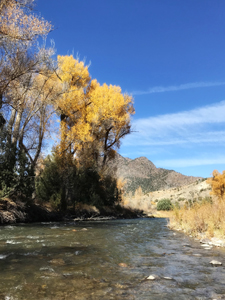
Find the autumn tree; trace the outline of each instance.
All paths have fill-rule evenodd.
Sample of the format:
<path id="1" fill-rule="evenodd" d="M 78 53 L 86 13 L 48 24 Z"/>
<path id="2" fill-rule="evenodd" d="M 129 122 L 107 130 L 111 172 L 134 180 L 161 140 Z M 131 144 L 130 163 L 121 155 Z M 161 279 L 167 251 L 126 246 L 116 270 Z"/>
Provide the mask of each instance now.
<path id="1" fill-rule="evenodd" d="M 60 147 L 61 155 L 67 151 L 86 161 L 90 160 L 98 162 L 100 157 L 102 157 L 102 166 L 106 164 L 107 159 L 113 158 L 116 150 L 120 147 L 120 140 L 126 135 L 130 133 L 130 117 L 134 112 L 132 97 L 122 93 L 120 87 L 103 84 L 102 86 L 95 80 L 91 80 L 87 66 L 81 61 L 74 59 L 72 56 L 58 57 L 59 65 L 59 70 L 58 75 L 67 91 L 56 104 L 60 114 L 61 128 L 61 138 Z"/>
<path id="2" fill-rule="evenodd" d="M 96 80 L 92 80 L 92 86 L 94 86 L 90 89 L 89 96 L 89 100 L 91 104 L 87 108 L 87 120 L 92 126 L 92 131 L 93 141 L 98 142 L 98 153 L 102 158 L 102 168 L 106 165 L 107 160 L 114 159 L 116 151 L 120 147 L 121 139 L 125 136 L 130 133 L 131 129 L 130 117 L 134 112 L 132 97 L 121 93 L 121 87 L 104 84 L 101 86 Z M 92 153 L 92 155 L 96 155 L 96 153 Z"/>
<path id="3" fill-rule="evenodd" d="M 53 77 L 61 94 L 54 102 L 55 107 L 60 119 L 60 142 L 56 149 L 57 164 L 60 175 L 60 186 L 61 208 L 66 209 L 68 200 L 76 197 L 84 201 L 99 202 L 108 204 L 113 203 L 119 199 L 120 195 L 117 185 L 117 180 L 109 174 L 103 172 L 107 161 L 114 158 L 116 151 L 119 147 L 121 138 L 130 133 L 130 117 L 134 112 L 132 97 L 122 93 L 120 87 L 104 84 L 101 86 L 96 80 L 92 80 L 89 73 L 88 68 L 85 64 L 72 56 L 58 56 L 58 69 Z M 75 170 L 76 183 L 75 192 L 71 188 L 70 174 L 74 174 L 71 170 Z"/>
<path id="4" fill-rule="evenodd" d="M 217 196 L 217 197 L 219 200 L 223 200 L 224 199 L 225 189 L 225 171 L 222 172 L 222 174 L 220 173 L 216 170 L 214 170 L 212 174 L 212 177 L 207 180 L 207 183 L 211 185 L 211 190 L 212 188 L 211 194 Z"/>
<path id="5" fill-rule="evenodd" d="M 0 134 L 1 144 L 6 146 L 1 149 L 1 160 L 7 159 L 9 152 L 15 156 L 14 164 L 11 168 L 15 175 L 20 173 L 25 165 L 30 164 L 32 169 L 35 167 L 42 148 L 44 136 L 50 124 L 49 124 L 53 111 L 52 101 L 56 94 L 55 89 L 53 92 L 53 82 L 52 75 L 55 71 L 55 65 L 52 56 L 54 53 L 54 48 L 46 49 L 45 46 L 40 47 L 37 38 L 46 36 L 50 32 L 52 28 L 51 24 L 40 17 L 32 13 L 33 4 L 33 0 L 2 0 L 0 3 Z"/>
<path id="6" fill-rule="evenodd" d="M 29 73 L 36 73 L 40 71 L 40 68 L 43 62 L 43 59 L 46 55 L 43 50 L 37 52 L 38 48 L 36 41 L 38 37 L 45 36 L 50 32 L 52 28 L 51 24 L 38 16 L 32 14 L 33 0 L 1 0 L 0 5 L 0 80 L 0 110 L 4 101 L 4 93 L 9 88 L 9 84 L 15 80 L 20 78 Z"/>

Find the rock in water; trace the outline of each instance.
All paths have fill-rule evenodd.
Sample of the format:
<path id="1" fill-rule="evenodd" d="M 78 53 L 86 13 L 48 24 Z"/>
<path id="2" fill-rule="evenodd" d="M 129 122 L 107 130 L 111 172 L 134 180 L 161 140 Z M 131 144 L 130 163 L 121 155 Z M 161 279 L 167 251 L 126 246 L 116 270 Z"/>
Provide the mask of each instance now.
<path id="1" fill-rule="evenodd" d="M 160 279 L 159 276 L 152 274 L 154 275 L 151 275 L 146 278 L 147 280 L 151 280 Z"/>
<path id="2" fill-rule="evenodd" d="M 119 266 L 122 267 L 127 268 L 128 267 L 126 263 L 119 263 Z"/>
<path id="3" fill-rule="evenodd" d="M 209 263 L 215 266 L 220 266 L 223 264 L 221 262 L 214 260 L 213 260 Z"/>

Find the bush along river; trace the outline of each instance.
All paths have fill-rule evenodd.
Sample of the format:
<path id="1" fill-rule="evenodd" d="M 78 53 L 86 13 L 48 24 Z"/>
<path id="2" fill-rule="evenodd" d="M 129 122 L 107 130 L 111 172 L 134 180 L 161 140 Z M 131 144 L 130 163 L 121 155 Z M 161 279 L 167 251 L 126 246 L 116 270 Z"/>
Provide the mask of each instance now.
<path id="1" fill-rule="evenodd" d="M 210 249 L 202 246 L 199 242 L 194 240 L 180 232 L 175 232 L 168 229 L 166 219 L 135 219 L 133 220 L 119 220 L 71 223 L 54 223 L 24 224 L 0 227 L 0 299 L 8 300 L 23 299 L 52 299 L 56 300 L 65 299 L 107 299 L 174 299 L 225 299 L 225 249 L 214 247 Z M 222 265 L 216 266 L 210 263 L 212 260 L 221 262 Z"/>

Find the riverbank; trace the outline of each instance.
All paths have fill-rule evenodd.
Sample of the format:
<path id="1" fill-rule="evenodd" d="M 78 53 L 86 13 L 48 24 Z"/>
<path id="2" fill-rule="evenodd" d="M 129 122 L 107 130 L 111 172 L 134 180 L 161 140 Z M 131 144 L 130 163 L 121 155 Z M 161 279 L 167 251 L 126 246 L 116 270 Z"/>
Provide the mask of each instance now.
<path id="1" fill-rule="evenodd" d="M 71 208 L 65 211 L 58 211 L 54 209 L 48 205 L 43 205 L 36 203 L 24 203 L 20 201 L 13 201 L 10 199 L 0 199 L 0 225 L 3 225 L 19 223 L 47 222 L 69 221 L 71 220 L 78 221 L 93 220 L 120 219 L 130 219 L 142 217 L 146 217 L 142 210 L 125 208 L 118 205 L 113 207 L 102 207 L 101 209 L 97 209 L 96 207 L 83 204 L 77 204 L 74 210 Z"/>
<path id="2" fill-rule="evenodd" d="M 153 215 L 157 218 L 168 218 L 168 228 L 175 231 L 183 232 L 192 238 L 199 241 L 206 249 L 210 249 L 212 246 L 219 247 L 225 247 L 225 236 L 223 228 L 224 224 L 223 220 L 225 216 L 224 211 L 225 206 L 217 203 L 218 204 L 206 204 L 188 209 L 177 209 L 173 211 L 158 211 Z M 217 219 L 217 223 L 215 223 L 215 219 Z M 221 217 L 218 217 L 218 212 Z M 201 214 L 202 211 L 205 214 Z"/>

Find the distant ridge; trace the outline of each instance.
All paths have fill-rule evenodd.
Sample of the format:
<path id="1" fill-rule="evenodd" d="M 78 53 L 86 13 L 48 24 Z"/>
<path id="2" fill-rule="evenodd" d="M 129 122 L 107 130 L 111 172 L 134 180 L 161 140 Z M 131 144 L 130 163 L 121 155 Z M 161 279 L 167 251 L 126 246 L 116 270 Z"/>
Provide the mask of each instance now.
<path id="1" fill-rule="evenodd" d="M 127 158 L 120 155 L 121 154 L 116 154 L 115 160 L 109 163 L 110 168 L 114 171 L 117 177 L 125 179 L 127 183 L 126 182 L 125 189 L 126 193 L 133 192 L 140 186 L 145 194 L 146 193 L 159 190 L 168 189 L 175 187 L 178 187 L 192 183 L 197 180 L 202 178 L 201 177 L 187 176 L 177 172 L 173 170 L 169 170 L 161 168 L 157 168 L 152 162 L 145 157 L 141 157 L 134 159 Z"/>

